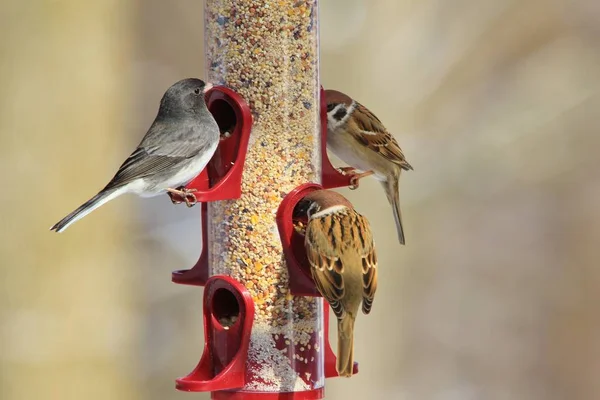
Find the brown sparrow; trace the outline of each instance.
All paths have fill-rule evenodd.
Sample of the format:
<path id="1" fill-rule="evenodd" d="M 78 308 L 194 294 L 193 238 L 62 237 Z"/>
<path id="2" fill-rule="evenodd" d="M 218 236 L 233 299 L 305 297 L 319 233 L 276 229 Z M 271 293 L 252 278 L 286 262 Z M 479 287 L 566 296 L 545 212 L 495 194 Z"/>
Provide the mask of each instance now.
<path id="1" fill-rule="evenodd" d="M 294 211 L 294 216 L 306 216 L 308 220 L 305 233 L 305 246 L 313 279 L 318 290 L 329 303 L 338 320 L 338 351 L 336 368 L 340 376 L 351 377 L 353 370 L 353 335 L 354 325 L 361 303 L 363 313 L 368 314 L 371 309 L 377 285 L 377 262 L 371 230 L 367 219 L 355 211 L 351 203 L 343 196 L 335 192 L 327 190 L 318 190 L 307 195 L 299 202 Z"/>
<path id="2" fill-rule="evenodd" d="M 402 170 L 413 170 L 412 166 L 407 162 L 401 149 L 394 137 L 389 133 L 378 118 L 365 107 L 345 94 L 334 90 L 326 90 L 325 94 L 327 105 L 328 123 L 327 148 L 343 161 L 354 168 L 364 172 L 355 176 L 355 187 L 358 187 L 358 179 L 366 176 L 373 175 L 381 182 L 385 190 L 388 200 L 392 206 L 397 229 L 399 242 L 405 245 L 405 239 L 402 224 L 399 196 L 399 178 Z"/>

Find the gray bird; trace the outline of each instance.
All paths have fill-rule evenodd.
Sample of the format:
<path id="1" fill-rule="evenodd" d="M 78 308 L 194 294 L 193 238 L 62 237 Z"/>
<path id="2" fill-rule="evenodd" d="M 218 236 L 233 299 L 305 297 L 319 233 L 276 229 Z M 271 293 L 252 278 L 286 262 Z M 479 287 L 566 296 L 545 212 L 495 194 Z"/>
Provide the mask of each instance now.
<path id="1" fill-rule="evenodd" d="M 204 95 L 213 85 L 199 79 L 189 78 L 180 81 L 171 86 L 162 97 L 158 113 L 152 125 L 136 149 L 122 165 L 109 183 L 96 195 L 50 228 L 60 233 L 73 223 L 109 201 L 125 193 L 133 193 L 143 197 L 150 197 L 166 193 L 180 195 L 189 207 L 196 203 L 193 191 L 183 188 L 204 169 L 216 150 L 219 140 L 219 130 L 218 125 L 206 106 Z"/>

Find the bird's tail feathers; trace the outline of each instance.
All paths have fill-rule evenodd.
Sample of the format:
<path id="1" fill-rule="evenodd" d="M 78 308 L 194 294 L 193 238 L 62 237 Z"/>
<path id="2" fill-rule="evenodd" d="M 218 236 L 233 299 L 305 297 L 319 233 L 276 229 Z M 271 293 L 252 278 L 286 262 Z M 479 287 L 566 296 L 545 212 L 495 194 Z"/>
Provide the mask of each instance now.
<path id="1" fill-rule="evenodd" d="M 343 377 L 348 377 L 352 376 L 354 363 L 353 354 L 353 334 L 355 318 L 352 314 L 346 312 L 342 318 L 338 320 L 338 347 L 336 369 L 339 375 Z"/>
<path id="2" fill-rule="evenodd" d="M 69 214 L 49 229 L 57 232 L 61 232 L 68 228 L 70 225 L 84 217 L 99 207 L 120 195 L 124 192 L 124 188 L 118 188 L 120 189 L 103 190 Z"/>
<path id="3" fill-rule="evenodd" d="M 399 188 L 398 177 L 394 178 L 391 178 L 387 181 L 381 183 L 383 184 L 389 201 L 392 207 L 399 242 L 403 245 L 405 244 L 405 238 L 403 228 L 399 195 Z"/>

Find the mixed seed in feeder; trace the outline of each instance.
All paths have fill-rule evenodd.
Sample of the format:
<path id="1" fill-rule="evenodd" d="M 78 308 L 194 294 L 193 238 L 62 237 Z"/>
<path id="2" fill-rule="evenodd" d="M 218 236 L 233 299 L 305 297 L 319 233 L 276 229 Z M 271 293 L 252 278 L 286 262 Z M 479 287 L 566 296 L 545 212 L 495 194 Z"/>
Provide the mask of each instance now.
<path id="1" fill-rule="evenodd" d="M 306 376 L 318 377 L 323 375 L 309 366 L 301 374 L 292 368 L 295 363 L 317 358 L 323 338 L 321 315 L 323 301 L 319 298 L 293 296 L 289 290 L 288 274 L 275 221 L 276 211 L 284 196 L 300 184 L 320 181 L 320 146 L 319 99 L 317 15 L 317 0 L 290 1 L 276 0 L 207 0 L 205 12 L 206 25 L 205 29 L 208 78 L 212 83 L 225 85 L 240 93 L 250 106 L 254 119 L 243 175 L 241 199 L 209 203 L 208 214 L 210 275 L 226 274 L 245 284 L 255 303 L 255 316 L 249 354 L 249 373 L 255 378 L 245 390 L 286 391 L 309 390 L 324 383 L 309 381 Z"/>

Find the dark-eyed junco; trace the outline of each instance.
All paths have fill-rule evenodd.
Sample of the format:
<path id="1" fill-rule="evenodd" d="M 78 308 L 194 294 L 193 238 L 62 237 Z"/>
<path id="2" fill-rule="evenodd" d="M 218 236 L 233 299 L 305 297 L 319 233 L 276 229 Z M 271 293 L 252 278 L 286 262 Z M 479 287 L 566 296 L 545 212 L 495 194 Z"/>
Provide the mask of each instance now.
<path id="1" fill-rule="evenodd" d="M 205 167 L 213 155 L 219 142 L 219 129 L 215 120 L 207 108 L 205 101 L 205 93 L 213 86 L 199 79 L 189 78 L 180 81 L 171 86 L 162 97 L 158 113 L 152 125 L 136 149 L 121 166 L 115 176 L 99 193 L 50 228 L 60 233 L 73 223 L 107 202 L 125 193 L 134 193 L 143 197 L 152 197 L 166 192 L 182 196 L 189 207 L 195 203 L 195 197 L 183 187 L 197 176 Z"/>
<path id="2" fill-rule="evenodd" d="M 327 148 L 351 167 L 364 171 L 358 178 L 374 174 L 375 178 L 382 183 L 388 199 L 393 209 L 399 242 L 405 245 L 405 238 L 402 223 L 399 196 L 399 178 L 402 170 L 413 170 L 412 166 L 407 162 L 401 149 L 394 137 L 389 133 L 379 119 L 365 107 L 345 94 L 334 90 L 325 90 L 327 106 L 328 122 Z"/>
<path id="3" fill-rule="evenodd" d="M 338 350 L 336 367 L 340 376 L 351 377 L 353 370 L 353 338 L 354 324 L 362 302 L 362 312 L 367 315 L 371 309 L 377 287 L 377 261 L 371 229 L 367 219 L 355 211 L 351 203 L 339 193 L 327 190 L 319 190 L 308 194 L 295 206 L 294 217 L 308 216 L 308 221 L 305 232 L 305 246 L 313 279 L 318 290 L 331 306 L 338 320 Z"/>

